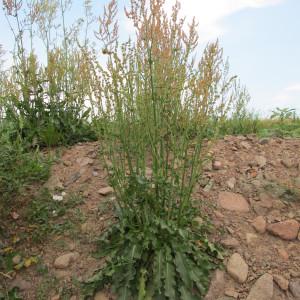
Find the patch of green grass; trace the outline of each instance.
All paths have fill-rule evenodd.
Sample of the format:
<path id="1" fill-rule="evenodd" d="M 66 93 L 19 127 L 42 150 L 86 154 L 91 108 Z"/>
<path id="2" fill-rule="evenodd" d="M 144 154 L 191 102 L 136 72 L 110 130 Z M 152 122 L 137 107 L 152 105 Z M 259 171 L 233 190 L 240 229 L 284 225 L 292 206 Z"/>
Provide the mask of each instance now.
<path id="1" fill-rule="evenodd" d="M 239 118 L 230 118 L 224 121 L 221 125 L 219 131 L 220 136 L 229 135 L 241 135 L 252 134 L 256 134 L 260 131 L 261 123 L 260 125 L 260 120 L 256 116 L 249 114 L 249 115 Z"/>
<path id="2" fill-rule="evenodd" d="M 285 121 L 281 122 L 277 121 L 270 122 L 266 121 L 261 121 L 262 125 L 262 129 L 259 132 L 259 136 L 264 137 L 278 137 L 282 138 L 284 137 L 299 138 L 300 136 L 300 121 L 295 121 L 293 122 L 289 121 Z"/>
<path id="3" fill-rule="evenodd" d="M 73 208 L 83 203 L 84 203 L 84 199 L 83 199 L 82 195 L 81 195 L 77 193 L 72 193 L 66 197 L 65 203 L 65 207 L 68 208 Z"/>
<path id="4" fill-rule="evenodd" d="M 36 299 L 41 300 L 48 300 L 49 298 L 50 292 L 56 290 L 56 289 L 58 285 L 58 280 L 54 277 L 50 275 L 46 275 L 42 280 L 36 290 Z"/>
<path id="5" fill-rule="evenodd" d="M 29 223 L 35 228 L 31 234 L 34 241 L 41 241 L 50 234 L 57 234 L 68 233 L 72 235 L 76 233 L 76 223 L 80 222 L 79 211 L 75 218 L 70 217 L 66 218 L 61 218 L 65 216 L 68 210 L 78 205 L 83 201 L 81 196 L 74 194 L 68 195 L 64 201 L 54 201 L 51 195 L 47 189 L 43 189 L 38 196 L 32 200 L 27 210 L 26 216 Z"/>
<path id="6" fill-rule="evenodd" d="M 18 139 L 11 143 L 9 136 L 10 132 L 8 128 L 2 128 L 0 123 L 0 192 L 1 196 L 0 205 L 12 204 L 14 197 L 20 193 L 26 186 L 36 182 L 43 182 L 48 178 L 49 174 L 51 161 L 43 156 L 37 151 L 26 152 L 22 143 L 22 140 Z"/>
<path id="7" fill-rule="evenodd" d="M 300 191 L 297 189 L 293 187 L 278 183 L 271 183 L 273 184 L 268 184 L 265 188 L 268 192 L 274 195 L 275 195 L 281 199 L 288 202 L 293 202 L 300 201 Z"/>
<path id="8" fill-rule="evenodd" d="M 98 208 L 98 214 L 100 215 L 104 215 L 109 212 L 113 212 L 115 211 L 115 207 L 114 202 L 112 198 L 109 197 L 104 199 L 99 203 Z"/>

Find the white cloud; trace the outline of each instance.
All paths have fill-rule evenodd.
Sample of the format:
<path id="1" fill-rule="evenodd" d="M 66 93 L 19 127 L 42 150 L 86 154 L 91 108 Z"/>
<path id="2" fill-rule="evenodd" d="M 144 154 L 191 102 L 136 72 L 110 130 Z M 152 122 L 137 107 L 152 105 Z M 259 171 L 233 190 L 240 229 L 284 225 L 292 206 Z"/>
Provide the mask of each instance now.
<path id="1" fill-rule="evenodd" d="M 273 97 L 272 101 L 273 105 L 280 107 L 285 107 L 296 108 L 298 112 L 299 110 L 300 112 L 300 83 L 296 83 L 290 85 L 283 89 L 283 90 Z"/>
<path id="2" fill-rule="evenodd" d="M 287 92 L 300 92 L 300 83 L 295 83 L 297 84 L 293 84 L 289 86 L 285 89 Z"/>
<path id="3" fill-rule="evenodd" d="M 200 40 L 203 42 L 213 39 L 215 39 L 224 33 L 226 29 L 222 23 L 223 19 L 228 16 L 233 14 L 239 11 L 250 8 L 259 8 L 267 6 L 278 4 L 286 0 L 180 0 L 181 4 L 182 11 L 182 15 L 190 19 L 195 16 L 199 24 L 199 28 Z M 168 11 L 175 2 L 175 0 L 167 0 L 166 3 Z"/>

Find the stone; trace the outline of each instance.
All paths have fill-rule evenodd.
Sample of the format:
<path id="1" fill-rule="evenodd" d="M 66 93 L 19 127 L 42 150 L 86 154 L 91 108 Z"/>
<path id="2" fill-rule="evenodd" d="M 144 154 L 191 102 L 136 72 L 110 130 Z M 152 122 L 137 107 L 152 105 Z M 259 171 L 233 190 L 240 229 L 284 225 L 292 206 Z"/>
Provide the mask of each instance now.
<path id="1" fill-rule="evenodd" d="M 63 189 L 63 185 L 59 178 L 57 176 L 53 175 L 52 175 L 44 185 L 44 187 L 48 189 L 49 191 L 53 191 Z"/>
<path id="2" fill-rule="evenodd" d="M 12 259 L 12 261 L 14 265 L 18 265 L 21 261 L 22 259 L 20 255 L 15 255 Z"/>
<path id="3" fill-rule="evenodd" d="M 214 162 L 213 160 L 212 168 L 213 166 L 213 170 L 220 170 L 224 167 L 223 166 L 222 162 L 215 160 Z"/>
<path id="4" fill-rule="evenodd" d="M 20 216 L 18 213 L 13 211 L 14 212 L 10 212 L 12 213 L 10 214 L 13 220 L 18 220 Z"/>
<path id="5" fill-rule="evenodd" d="M 225 274 L 224 272 L 220 270 L 216 270 L 211 281 L 209 289 L 204 299 L 205 300 L 213 300 L 218 299 L 219 296 L 223 295 L 225 287 Z"/>
<path id="6" fill-rule="evenodd" d="M 72 263 L 78 259 L 80 255 L 79 254 L 78 252 L 72 252 L 65 254 L 55 259 L 54 263 L 54 267 L 58 269 L 64 269 L 70 266 L 71 264 Z"/>
<path id="7" fill-rule="evenodd" d="M 224 292 L 225 296 L 231 297 L 235 299 L 239 298 L 238 297 L 238 294 L 234 288 L 232 287 L 228 287 L 230 288 L 226 288 L 225 293 Z"/>
<path id="8" fill-rule="evenodd" d="M 96 171 L 93 171 L 92 174 L 94 177 L 98 177 L 99 175 L 100 174 Z"/>
<path id="9" fill-rule="evenodd" d="M 84 192 L 83 190 L 82 196 L 85 198 L 89 197 L 90 193 L 90 191 L 85 190 Z"/>
<path id="10" fill-rule="evenodd" d="M 273 199 L 269 194 L 265 193 L 261 193 L 259 196 L 260 200 L 259 205 L 264 208 L 268 208 L 269 209 L 273 207 Z"/>
<path id="11" fill-rule="evenodd" d="M 265 167 L 266 163 L 267 163 L 267 159 L 263 156 L 255 156 L 255 160 L 258 166 L 261 168 Z"/>
<path id="12" fill-rule="evenodd" d="M 273 296 L 273 276 L 267 273 L 266 273 L 259 278 L 252 287 L 248 296 L 245 300 L 271 300 Z"/>
<path id="13" fill-rule="evenodd" d="M 300 298 L 300 278 L 292 280 L 289 284 L 289 289 L 294 297 L 295 297 L 296 300 L 299 300 Z"/>
<path id="14" fill-rule="evenodd" d="M 294 164 L 293 164 L 292 160 L 289 159 L 289 158 L 285 158 L 281 160 L 282 165 L 283 165 L 287 168 L 292 168 Z"/>
<path id="15" fill-rule="evenodd" d="M 56 278 L 60 280 L 66 280 L 71 278 L 72 274 L 70 271 L 63 270 L 61 269 L 56 269 L 58 270 L 53 270 L 53 273 Z"/>
<path id="16" fill-rule="evenodd" d="M 230 192 L 220 192 L 219 195 L 218 199 L 219 205 L 223 208 L 231 211 L 242 212 L 249 212 L 249 205 L 247 201 L 242 195 Z"/>
<path id="17" fill-rule="evenodd" d="M 226 183 L 229 189 L 233 190 L 236 184 L 236 179 L 233 177 L 231 177 Z"/>
<path id="18" fill-rule="evenodd" d="M 72 162 L 68 160 L 64 160 L 66 161 L 63 161 L 64 166 L 69 167 L 72 165 Z"/>
<path id="19" fill-rule="evenodd" d="M 251 145 L 247 142 L 246 141 L 242 141 L 240 144 L 242 148 L 246 149 L 247 150 L 251 149 Z"/>
<path id="20" fill-rule="evenodd" d="M 18 275 L 17 276 L 11 283 L 10 286 L 12 288 L 18 288 L 22 291 L 30 290 L 31 288 L 31 283 L 23 279 Z"/>
<path id="21" fill-rule="evenodd" d="M 252 221 L 252 225 L 255 229 L 257 232 L 262 234 L 265 233 L 267 224 L 265 218 L 263 216 L 259 216 L 257 217 Z"/>
<path id="22" fill-rule="evenodd" d="M 257 241 L 258 237 L 256 234 L 250 233 L 246 233 L 246 243 L 249 245 L 253 244 Z"/>
<path id="23" fill-rule="evenodd" d="M 214 213 L 217 218 L 219 219 L 223 219 L 224 217 L 224 216 L 221 212 L 217 211 L 214 212 Z"/>
<path id="24" fill-rule="evenodd" d="M 212 171 L 213 167 L 212 165 L 212 161 L 211 160 L 207 160 L 204 164 L 203 166 L 203 170 L 207 172 Z"/>
<path id="25" fill-rule="evenodd" d="M 259 140 L 259 144 L 264 145 L 268 144 L 269 142 L 269 138 L 263 138 Z"/>
<path id="26" fill-rule="evenodd" d="M 248 273 L 248 266 L 247 264 L 242 257 L 238 253 L 234 253 L 230 258 L 227 264 L 227 271 L 231 277 L 240 283 L 244 283 L 247 279 Z"/>
<path id="27" fill-rule="evenodd" d="M 288 220 L 280 222 L 268 225 L 267 228 L 268 232 L 269 232 L 275 236 L 277 236 L 285 240 L 293 240 L 297 238 L 300 226 L 299 222 L 298 222 L 295 220 Z"/>
<path id="28" fill-rule="evenodd" d="M 198 190 L 200 185 L 200 187 L 204 188 L 209 182 L 210 180 L 210 178 L 206 176 L 203 176 L 203 177 L 199 179 L 198 184 L 199 182 L 199 185 L 198 187 L 197 185 L 197 190 Z"/>
<path id="29" fill-rule="evenodd" d="M 63 196 L 61 195 L 53 195 L 52 197 L 54 201 L 60 202 L 63 201 Z"/>
<path id="30" fill-rule="evenodd" d="M 82 158 L 78 158 L 76 161 L 79 165 L 80 167 L 84 167 L 88 165 L 92 165 L 94 162 L 94 160 L 88 157 L 80 157 Z"/>
<path id="31" fill-rule="evenodd" d="M 97 292 L 94 297 L 94 300 L 109 300 L 109 299 L 104 292 L 100 291 L 101 292 Z"/>
<path id="32" fill-rule="evenodd" d="M 207 193 L 212 189 L 214 184 L 214 180 L 212 179 L 210 179 L 208 183 L 204 188 L 203 191 Z"/>
<path id="33" fill-rule="evenodd" d="M 273 278 L 276 283 L 281 289 L 285 291 L 288 290 L 289 286 L 289 281 L 282 276 L 280 275 L 273 275 Z"/>
<path id="34" fill-rule="evenodd" d="M 64 186 L 66 186 L 66 187 L 76 182 L 81 176 L 80 172 L 77 172 L 73 174 L 64 182 Z"/>
<path id="35" fill-rule="evenodd" d="M 282 215 L 280 211 L 281 210 L 277 210 L 275 209 L 273 210 L 269 213 L 267 217 L 268 223 L 281 222 L 282 220 Z"/>
<path id="36" fill-rule="evenodd" d="M 226 238 L 222 240 L 221 239 L 221 243 L 224 247 L 229 248 L 236 248 L 240 246 L 240 244 L 238 240 L 232 237 L 227 237 L 229 238 Z"/>
<path id="37" fill-rule="evenodd" d="M 279 248 L 277 250 L 280 257 L 285 261 L 287 261 L 289 259 L 289 255 L 287 251 L 285 249 Z"/>
<path id="38" fill-rule="evenodd" d="M 108 186 L 103 188 L 102 188 L 98 190 L 98 193 L 103 196 L 106 196 L 113 193 L 114 191 L 114 189 L 112 187 Z"/>

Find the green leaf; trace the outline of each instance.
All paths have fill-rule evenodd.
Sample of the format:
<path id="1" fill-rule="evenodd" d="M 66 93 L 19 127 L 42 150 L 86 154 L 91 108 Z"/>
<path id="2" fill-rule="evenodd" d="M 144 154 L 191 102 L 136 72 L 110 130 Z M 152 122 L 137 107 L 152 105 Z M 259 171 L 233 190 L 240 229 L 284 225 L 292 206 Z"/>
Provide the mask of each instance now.
<path id="1" fill-rule="evenodd" d="M 164 258 L 164 254 L 162 249 L 161 248 L 158 252 L 157 250 L 154 260 L 154 267 L 153 271 L 154 275 L 154 283 L 156 287 L 160 294 L 162 285 L 163 277 Z"/>
<path id="2" fill-rule="evenodd" d="M 134 244 L 130 252 L 130 258 L 131 260 L 138 259 L 141 257 L 142 253 L 142 251 L 140 250 L 142 250 L 140 246 L 136 244 L 135 246 Z"/>
<path id="3" fill-rule="evenodd" d="M 166 262 L 165 271 L 165 294 L 170 300 L 176 299 L 176 295 L 175 286 L 176 285 L 175 278 L 175 270 L 173 264 L 170 262 Z"/>
<path id="4" fill-rule="evenodd" d="M 131 300 L 132 298 L 130 290 L 128 286 L 124 286 L 118 290 L 118 300 Z"/>
<path id="5" fill-rule="evenodd" d="M 181 279 L 187 287 L 191 288 L 192 286 L 192 282 L 189 273 L 189 268 L 188 263 L 186 259 L 182 253 L 178 251 L 176 254 L 175 259 L 176 269 L 180 275 L 181 277 Z"/>
<path id="6" fill-rule="evenodd" d="M 198 300 L 199 298 L 193 295 L 183 286 L 180 288 L 181 298 L 183 300 Z"/>
<path id="7" fill-rule="evenodd" d="M 138 296 L 138 300 L 144 300 L 146 296 L 146 274 L 147 272 L 144 268 L 143 270 L 142 268 L 140 277 L 139 282 L 139 287 Z"/>

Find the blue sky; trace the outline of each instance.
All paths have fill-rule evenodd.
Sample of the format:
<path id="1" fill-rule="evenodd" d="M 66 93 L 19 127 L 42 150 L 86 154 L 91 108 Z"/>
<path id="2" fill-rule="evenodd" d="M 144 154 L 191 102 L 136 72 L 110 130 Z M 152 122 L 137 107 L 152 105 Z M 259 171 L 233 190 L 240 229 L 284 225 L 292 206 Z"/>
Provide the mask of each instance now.
<path id="1" fill-rule="evenodd" d="M 242 83 L 246 85 L 251 95 L 250 108 L 263 114 L 267 114 L 277 106 L 296 108 L 300 113 L 300 0 L 181 0 L 182 12 L 189 19 L 195 16 L 199 23 L 200 51 L 207 42 L 218 38 L 226 56 L 228 55 L 232 73 L 239 75 Z M 0 11 L 0 42 L 6 50 L 10 50 L 13 45 L 7 24 L 2 11 Z M 102 11 L 103 4 L 107 3 L 107 0 L 93 0 L 93 12 L 98 16 Z M 71 16 L 79 15 L 82 10 L 81 1 L 75 0 Z M 120 21 L 123 35 L 131 31 L 131 25 L 122 17 Z M 121 9 L 129 0 L 118 0 Z M 169 10 L 174 0 L 166 0 L 166 6 Z"/>

